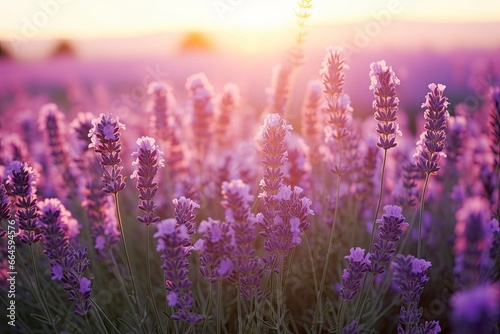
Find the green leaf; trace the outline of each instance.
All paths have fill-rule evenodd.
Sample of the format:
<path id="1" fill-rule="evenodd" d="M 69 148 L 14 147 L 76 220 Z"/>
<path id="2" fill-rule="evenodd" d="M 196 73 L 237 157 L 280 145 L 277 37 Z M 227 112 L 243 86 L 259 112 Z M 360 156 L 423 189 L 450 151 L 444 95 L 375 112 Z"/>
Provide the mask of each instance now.
<path id="1" fill-rule="evenodd" d="M 50 321 L 48 319 L 41 315 L 33 313 L 30 313 L 30 316 L 41 322 L 46 323 L 44 324 L 50 325 Z"/>

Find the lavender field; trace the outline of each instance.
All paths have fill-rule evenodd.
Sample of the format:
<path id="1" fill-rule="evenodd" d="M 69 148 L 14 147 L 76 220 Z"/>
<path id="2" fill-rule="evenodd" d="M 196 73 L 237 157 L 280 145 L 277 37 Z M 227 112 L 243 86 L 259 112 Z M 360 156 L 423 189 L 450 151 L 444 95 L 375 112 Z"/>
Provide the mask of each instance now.
<path id="1" fill-rule="evenodd" d="M 35 38 L 19 52 L 15 43 L 0 40 L 0 333 L 299 333 L 500 334 L 500 39 L 476 39 L 465 31 L 490 31 L 498 22 L 475 25 L 392 21 L 390 8 L 377 11 L 366 24 L 313 25 L 315 1 L 303 0 L 294 5 L 295 24 L 242 38 L 243 31 L 179 32 L 141 37 L 61 40 L 54 42 Z M 423 38 L 427 30 L 447 31 L 451 36 L 447 43 L 436 37 Z M 37 59 L 24 59 L 31 46 Z M 405 42 L 405 34 L 418 43 L 420 47 Z M 371 29 L 376 23 L 381 31 L 375 35 Z"/>

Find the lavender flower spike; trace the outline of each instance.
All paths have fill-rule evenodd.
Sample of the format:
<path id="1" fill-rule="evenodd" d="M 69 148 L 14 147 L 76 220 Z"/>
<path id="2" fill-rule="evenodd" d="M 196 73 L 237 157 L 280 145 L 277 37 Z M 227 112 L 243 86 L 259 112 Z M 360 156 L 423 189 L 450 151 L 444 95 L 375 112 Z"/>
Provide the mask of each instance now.
<path id="1" fill-rule="evenodd" d="M 398 334 L 423 333 L 438 333 L 440 329 L 437 322 L 426 323 L 424 326 L 418 324 L 421 317 L 421 311 L 418 307 L 420 297 L 423 291 L 424 286 L 428 281 L 427 271 L 431 263 L 422 259 L 418 259 L 411 255 L 406 255 L 398 254 L 394 259 L 391 265 L 391 269 L 393 273 L 393 279 L 397 286 L 401 294 L 404 305 L 401 306 L 398 328 Z M 403 328 L 409 329 L 406 332 Z"/>
<path id="2" fill-rule="evenodd" d="M 0 222 L 10 219 L 11 214 L 10 213 L 10 207 L 11 205 L 4 185 L 0 177 Z M 0 238 L 6 235 L 7 232 L 0 227 Z"/>
<path id="3" fill-rule="evenodd" d="M 155 215 L 154 211 L 156 207 L 154 203 L 153 199 L 158 189 L 158 185 L 154 180 L 160 167 L 164 167 L 163 153 L 156 147 L 154 139 L 149 137 L 142 137 L 137 140 L 138 150 L 131 155 L 137 158 L 132 164 L 136 168 L 130 178 L 137 178 L 137 188 L 139 192 L 139 198 L 140 200 L 139 209 L 143 211 L 145 215 L 137 217 L 138 221 L 147 224 L 156 223 L 160 221 L 159 217 Z"/>
<path id="4" fill-rule="evenodd" d="M 371 264 L 370 269 L 375 275 L 385 273 L 385 266 L 395 253 L 396 249 L 395 244 L 400 238 L 405 228 L 409 226 L 402 214 L 402 208 L 395 205 L 387 205 L 383 207 L 386 212 L 381 218 L 376 221 L 379 225 L 379 234 L 378 232 L 379 239 L 373 246 L 374 251 L 371 257 Z"/>
<path id="5" fill-rule="evenodd" d="M 269 197 L 277 194 L 284 178 L 282 167 L 286 163 L 288 154 L 286 149 L 285 138 L 292 129 L 292 126 L 287 124 L 285 120 L 281 118 L 279 114 L 270 114 L 265 117 L 264 124 L 260 129 L 261 133 L 261 141 L 262 149 L 265 155 L 263 161 L 264 167 L 264 171 L 262 172 L 263 178 L 260 182 L 263 192 L 258 196 L 263 197 Z"/>
<path id="6" fill-rule="evenodd" d="M 349 260 L 348 268 L 343 270 L 342 279 L 342 287 L 340 293 L 340 297 L 345 300 L 352 300 L 356 295 L 359 291 L 361 287 L 361 281 L 368 270 L 371 263 L 369 259 L 371 254 L 367 253 L 365 256 L 365 250 L 359 247 L 350 249 L 350 255 L 344 257 Z"/>
<path id="7" fill-rule="evenodd" d="M 120 134 L 120 129 L 125 129 L 125 125 L 119 122 L 118 117 L 113 118 L 112 114 L 106 115 L 100 113 L 100 116 L 92 121 L 93 127 L 89 132 L 89 137 L 91 137 L 91 143 L 88 148 L 94 148 L 95 152 L 100 154 L 101 158 L 100 164 L 101 164 L 103 171 L 103 176 L 102 178 L 104 185 L 103 191 L 107 193 L 117 193 L 125 188 L 125 185 L 121 171 L 123 167 L 119 166 L 122 160 L 119 156 L 121 151 Z"/>
<path id="8" fill-rule="evenodd" d="M 400 84 L 399 80 L 396 76 L 391 67 L 386 64 L 385 60 L 371 63 L 370 68 L 370 72 L 371 84 L 369 89 L 373 91 L 375 98 L 373 102 L 373 107 L 375 110 L 375 119 L 378 123 L 377 128 L 377 132 L 379 135 L 379 139 L 377 146 L 387 150 L 396 146 L 396 135 L 402 135 L 398 124 L 396 123 L 397 119 L 396 113 L 399 105 L 399 100 L 396 95 L 396 85 Z"/>
<path id="9" fill-rule="evenodd" d="M 41 236 L 39 233 L 37 219 L 39 215 L 36 205 L 37 201 L 36 190 L 36 182 L 37 176 L 34 170 L 25 162 L 14 161 L 7 166 L 6 173 L 6 180 L 5 187 L 9 196 L 15 196 L 15 206 L 17 210 L 15 214 L 18 223 L 20 240 L 25 243 L 35 243 L 41 240 Z"/>
<path id="10" fill-rule="evenodd" d="M 428 86 L 431 91 L 426 96 L 426 102 L 421 105 L 425 108 L 424 117 L 426 121 L 424 128 L 426 130 L 421 134 L 420 139 L 417 143 L 417 150 L 414 156 L 416 159 L 416 164 L 418 168 L 427 174 L 436 174 L 440 167 L 438 164 L 440 157 L 446 157 L 444 151 L 446 135 L 447 122 L 449 115 L 447 108 L 449 104 L 446 97 L 443 95 L 446 85 L 432 83 Z"/>

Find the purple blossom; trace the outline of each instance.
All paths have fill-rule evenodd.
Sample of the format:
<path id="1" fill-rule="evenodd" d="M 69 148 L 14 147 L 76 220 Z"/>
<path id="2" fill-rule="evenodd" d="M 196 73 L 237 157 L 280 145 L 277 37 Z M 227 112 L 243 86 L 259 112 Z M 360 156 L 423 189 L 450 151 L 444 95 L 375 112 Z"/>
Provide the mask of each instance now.
<path id="1" fill-rule="evenodd" d="M 273 67 L 271 83 L 271 87 L 266 88 L 266 94 L 268 97 L 268 108 L 267 113 L 271 114 L 275 113 L 283 117 L 285 115 L 287 104 L 289 99 L 290 91 L 290 84 L 292 69 L 289 65 L 281 65 L 281 64 Z"/>
<path id="2" fill-rule="evenodd" d="M 111 249 L 111 246 L 118 242 L 120 235 L 116 218 L 114 204 L 111 198 L 102 191 L 99 181 L 92 181 L 87 186 L 84 192 L 84 199 L 82 206 L 86 209 L 90 225 L 91 235 L 94 242 L 94 248 L 99 259 L 107 259 L 108 254 Z"/>
<path id="3" fill-rule="evenodd" d="M 70 126 L 72 130 L 76 135 L 77 138 L 82 145 L 79 151 L 84 152 L 89 149 L 91 143 L 91 139 L 88 134 L 93 127 L 92 120 L 96 117 L 92 113 L 88 112 L 79 112 L 76 118 L 71 122 Z"/>
<path id="4" fill-rule="evenodd" d="M 152 123 L 156 138 L 160 140 L 169 141 L 172 135 L 173 129 L 173 107 L 175 103 L 175 100 L 172 93 L 172 89 L 168 84 L 161 82 L 151 82 L 148 87 L 148 94 L 152 96 L 153 99 L 151 108 L 152 116 Z"/>
<path id="5" fill-rule="evenodd" d="M 106 115 L 100 113 L 100 116 L 92 121 L 93 128 L 89 132 L 89 137 L 91 137 L 91 143 L 89 147 L 94 148 L 95 152 L 100 154 L 101 159 L 100 163 L 102 167 L 103 173 L 102 182 L 103 180 L 104 186 L 103 191 L 107 193 L 117 193 L 125 188 L 125 185 L 121 171 L 123 167 L 119 166 L 122 160 L 119 156 L 121 152 L 120 133 L 120 129 L 125 129 L 125 125 L 119 122 L 118 117 L 113 118 L 112 114 Z"/>
<path id="6" fill-rule="evenodd" d="M 192 124 L 194 139 L 199 150 L 200 147 L 208 145 L 209 139 L 213 132 L 212 121 L 214 115 L 213 88 L 204 73 L 197 73 L 187 78 L 187 81 L 185 87 L 191 99 L 193 111 L 192 118 Z"/>
<path id="7" fill-rule="evenodd" d="M 226 83 L 223 88 L 223 91 L 219 99 L 218 106 L 219 111 L 216 124 L 215 133 L 216 131 L 219 146 L 223 146 L 227 141 L 227 132 L 229 127 L 231 123 L 231 118 L 234 111 L 240 100 L 239 89 L 237 85 L 232 83 Z"/>
<path id="8" fill-rule="evenodd" d="M 302 125 L 302 131 L 303 136 L 310 139 L 312 143 L 316 143 L 317 137 L 319 133 L 319 117 L 318 112 L 321 104 L 322 98 L 321 92 L 322 90 L 321 81 L 310 81 L 307 86 L 307 88 L 302 107 L 302 113 L 301 115 L 302 119 L 301 123 Z"/>
<path id="9" fill-rule="evenodd" d="M 39 203 L 41 213 L 39 219 L 43 237 L 44 252 L 48 258 L 52 273 L 52 278 L 64 283 L 64 288 L 69 295 L 69 301 L 75 302 L 74 307 L 74 313 L 78 315 L 83 315 L 89 311 L 91 307 L 90 298 L 92 279 L 88 279 L 83 276 L 84 272 L 89 268 L 90 262 L 87 257 L 87 253 L 86 249 L 75 251 L 69 242 L 69 227 L 67 222 L 70 220 L 70 214 L 61 203 L 58 199 L 52 198 Z"/>
<path id="10" fill-rule="evenodd" d="M 136 167 L 136 168 L 130 178 L 137 178 L 137 188 L 139 192 L 139 209 L 144 212 L 143 216 L 138 216 L 137 218 L 139 222 L 146 224 L 156 223 L 160 221 L 159 217 L 155 215 L 156 206 L 153 200 L 158 189 L 158 184 L 154 181 L 160 167 L 164 167 L 163 153 L 156 147 L 154 139 L 149 137 L 142 137 L 137 140 L 138 150 L 131 155 L 137 159 L 131 164 Z"/>
<path id="11" fill-rule="evenodd" d="M 37 175 L 33 169 L 25 162 L 14 161 L 8 165 L 5 173 L 6 177 L 5 186 L 8 196 L 15 196 L 15 206 L 16 210 L 15 215 L 18 224 L 20 240 L 24 243 L 35 243 L 41 240 L 41 236 L 39 233 L 37 219 L 39 215 L 37 208 L 36 183 Z"/>
<path id="12" fill-rule="evenodd" d="M 264 167 L 262 174 L 263 178 L 260 182 L 263 192 L 258 196 L 265 198 L 269 198 L 274 195 L 276 195 L 283 182 L 284 175 L 282 169 L 287 159 L 288 154 L 286 149 L 285 138 L 293 128 L 287 124 L 285 120 L 281 118 L 279 114 L 270 114 L 265 117 L 264 124 L 260 129 L 261 133 L 260 139 L 264 157 L 263 161 Z"/>
<path id="13" fill-rule="evenodd" d="M 393 273 L 393 280 L 402 296 L 403 304 L 401 307 L 398 328 L 398 333 L 421 333 L 419 323 L 421 316 L 421 311 L 418 307 L 420 297 L 423 291 L 424 286 L 428 281 L 427 271 L 431 263 L 422 259 L 418 259 L 411 255 L 407 255 L 397 254 L 391 264 L 391 269 Z M 433 323 L 424 325 L 436 330 L 439 326 L 436 321 Z M 403 328 L 407 329 L 406 332 Z M 435 326 L 430 325 L 435 324 Z"/>
<path id="14" fill-rule="evenodd" d="M 223 182 L 222 187 L 223 200 L 221 204 L 225 209 L 225 216 L 226 220 L 231 226 L 234 232 L 235 244 L 233 255 L 231 258 L 234 265 L 234 269 L 228 279 L 232 284 L 239 286 L 242 297 L 247 299 L 251 299 L 255 296 L 260 294 L 260 283 L 262 279 L 263 269 L 261 261 L 255 254 L 255 250 L 253 244 L 256 238 L 255 231 L 255 218 L 251 211 L 250 204 L 254 199 L 250 192 L 250 187 L 241 180 L 234 180 L 230 182 Z"/>
<path id="15" fill-rule="evenodd" d="M 370 63 L 370 74 L 371 83 L 369 89 L 373 91 L 375 98 L 373 105 L 375 112 L 374 118 L 378 123 L 376 132 L 379 134 L 379 140 L 377 146 L 387 150 L 396 146 L 396 135 L 402 135 L 398 125 L 396 113 L 398 109 L 399 100 L 396 94 L 396 85 L 400 84 L 399 80 L 396 76 L 391 67 L 386 64 L 385 60 Z"/>
<path id="16" fill-rule="evenodd" d="M 342 334 L 359 334 L 359 326 L 358 321 L 354 320 L 349 324 L 349 325 L 342 330 Z"/>
<path id="17" fill-rule="evenodd" d="M 183 196 L 179 198 L 172 201 L 174 206 L 175 218 L 179 225 L 185 225 L 189 235 L 194 234 L 195 219 L 194 210 L 200 207 L 198 204 L 191 200 Z"/>
<path id="18" fill-rule="evenodd" d="M 459 284 L 468 287 L 475 285 L 479 277 L 481 265 L 481 261 L 486 252 L 486 248 L 489 218 L 489 204 L 486 199 L 479 197 L 472 197 L 465 200 L 462 207 L 456 212 L 455 216 L 456 220 L 455 231 L 456 236 L 454 249 L 455 253 L 455 266 L 454 270 Z"/>
<path id="19" fill-rule="evenodd" d="M 491 119 L 490 123 L 491 131 L 490 129 L 491 137 L 491 150 L 494 156 L 494 169 L 497 173 L 500 172 L 500 87 L 496 87 L 492 88 L 491 95 L 493 102 L 493 107 L 491 110 Z M 500 211 L 500 207 L 496 209 Z"/>
<path id="20" fill-rule="evenodd" d="M 368 252 L 365 256 L 365 250 L 359 247 L 350 249 L 350 255 L 343 257 L 349 260 L 348 267 L 343 271 L 342 278 L 342 285 L 340 293 L 340 297 L 345 300 L 352 300 L 356 295 L 359 291 L 361 287 L 361 281 L 366 273 L 369 269 L 371 263 L 369 257 L 370 259 L 370 255 Z"/>
<path id="21" fill-rule="evenodd" d="M 424 128 L 426 130 L 421 134 L 420 139 L 417 143 L 417 150 L 414 156 L 416 159 L 416 164 L 418 168 L 427 174 L 436 174 L 440 167 L 438 163 L 441 157 L 446 157 L 444 151 L 446 135 L 447 121 L 449 117 L 447 109 L 448 105 L 447 98 L 443 95 L 446 85 L 432 83 L 428 86 L 431 91 L 426 95 L 426 102 L 422 104 L 422 108 L 425 108 L 424 117 L 426 121 Z"/>
<path id="22" fill-rule="evenodd" d="M 451 298 L 452 314 L 452 323 L 453 333 L 458 334 L 478 333 L 487 334 L 491 334 L 496 333 L 498 329 L 497 325 L 500 320 L 500 291 L 498 282 L 480 285 L 478 285 L 468 290 L 460 291 L 456 292 Z"/>
<path id="23" fill-rule="evenodd" d="M 182 198 L 174 202 L 175 209 L 182 205 L 182 210 L 178 210 L 182 216 L 176 215 L 176 219 L 170 219 L 164 220 L 157 224 L 158 231 L 153 235 L 158 241 L 157 249 L 161 254 L 161 258 L 163 261 L 162 269 L 164 270 L 165 286 L 167 291 L 167 299 L 169 306 L 174 307 L 174 312 L 171 316 L 172 319 L 186 322 L 192 324 L 200 322 L 204 317 L 198 314 L 193 311 L 194 303 L 193 295 L 190 288 L 192 284 L 189 278 L 189 263 L 188 258 L 192 248 L 188 228 L 186 222 L 190 223 L 195 220 L 194 209 L 198 206 L 189 199 Z"/>
<path id="24" fill-rule="evenodd" d="M 196 244 L 196 249 L 201 252 L 200 259 L 200 272 L 203 277 L 213 283 L 217 282 L 217 280 L 227 278 L 231 273 L 235 265 L 231 260 L 235 246 L 234 231 L 230 223 L 214 220 L 210 218 L 201 222 L 197 233 L 203 233 L 202 241 Z"/>
<path id="25" fill-rule="evenodd" d="M 373 253 L 371 256 L 371 263 L 370 270 L 376 275 L 384 273 L 386 264 L 388 263 L 393 256 L 396 250 L 396 243 L 400 238 L 405 228 L 409 226 L 402 214 L 402 210 L 401 207 L 394 205 L 387 205 L 383 207 L 386 212 L 381 218 L 376 221 L 379 227 L 379 234 L 378 232 L 379 239 L 373 246 Z"/>

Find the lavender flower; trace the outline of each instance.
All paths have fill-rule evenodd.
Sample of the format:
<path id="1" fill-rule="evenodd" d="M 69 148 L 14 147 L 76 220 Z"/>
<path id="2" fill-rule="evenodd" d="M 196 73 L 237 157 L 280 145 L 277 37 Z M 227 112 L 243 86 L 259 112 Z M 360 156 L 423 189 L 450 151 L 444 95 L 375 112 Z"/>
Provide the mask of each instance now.
<path id="1" fill-rule="evenodd" d="M 282 169 L 287 159 L 288 154 L 286 150 L 285 138 L 293 128 L 284 121 L 279 114 L 271 114 L 266 116 L 264 121 L 264 125 L 260 128 L 261 132 L 261 143 L 262 149 L 265 155 L 263 160 L 264 168 L 263 173 L 262 171 L 263 178 L 260 182 L 263 192 L 258 196 L 266 198 L 276 195 L 283 182 L 283 178 L 284 178 Z"/>
<path id="2" fill-rule="evenodd" d="M 152 122 L 156 137 L 161 140 L 168 141 L 172 134 L 173 128 L 171 123 L 172 121 L 172 108 L 175 101 L 172 92 L 172 88 L 168 85 L 162 82 L 151 82 L 148 88 L 148 93 L 153 97 L 152 114 Z"/>
<path id="3" fill-rule="evenodd" d="M 82 113 L 84 112 L 79 112 L 76 118 L 71 122 L 70 126 L 72 130 L 76 135 L 77 138 L 82 145 L 79 151 L 84 152 L 89 149 L 91 143 L 91 139 L 89 136 L 89 132 L 93 127 L 92 120 L 96 117 L 92 113 L 88 112 Z"/>
<path id="4" fill-rule="evenodd" d="M 253 200 L 253 196 L 250 195 L 250 187 L 241 180 L 232 180 L 234 181 L 222 183 L 222 190 L 223 200 L 221 204 L 225 209 L 225 217 L 234 232 L 235 244 L 233 255 L 231 259 L 234 264 L 234 269 L 228 279 L 233 284 L 237 285 L 243 298 L 250 299 L 260 294 L 260 284 L 262 279 L 263 267 L 259 258 L 255 254 L 255 250 L 253 244 L 256 238 L 255 231 L 255 218 L 251 212 L 250 204 Z"/>
<path id="5" fill-rule="evenodd" d="M 482 258 L 486 251 L 487 225 L 489 221 L 489 205 L 488 201 L 480 197 L 473 197 L 465 200 L 463 206 L 456 212 L 455 217 L 457 222 L 455 228 L 456 239 L 454 248 L 455 254 L 455 266 L 454 270 L 459 284 L 466 287 L 471 287 L 476 284 L 480 271 Z"/>
<path id="6" fill-rule="evenodd" d="M 478 333 L 487 334 L 497 333 L 498 328 L 497 325 L 500 320 L 500 292 L 498 282 L 494 283 L 478 285 L 468 290 L 456 292 L 451 298 L 453 330 L 453 333 L 458 334 Z"/>
<path id="7" fill-rule="evenodd" d="M 417 151 L 415 155 L 417 167 L 428 175 L 435 174 L 439 171 L 440 167 L 438 163 L 441 157 L 446 157 L 444 151 L 446 135 L 447 122 L 449 115 L 447 109 L 448 105 L 447 98 L 443 95 L 446 85 L 432 83 L 428 86 L 431 91 L 426 96 L 426 102 L 421 105 L 425 108 L 424 117 L 426 120 L 425 127 L 425 131 L 421 134 L 420 139 L 417 143 Z"/>
<path id="8" fill-rule="evenodd" d="M 96 252 L 99 259 L 103 260 L 107 259 L 107 255 L 111 249 L 111 246 L 117 243 L 120 237 L 120 233 L 118 227 L 118 223 L 116 219 L 114 204 L 111 198 L 104 193 L 98 181 L 93 181 L 88 184 L 84 194 L 85 199 L 81 205 L 86 209 L 90 224 L 91 234 Z"/>
<path id="9" fill-rule="evenodd" d="M 282 117 L 285 115 L 287 105 L 290 93 L 290 78 L 292 70 L 289 65 L 276 65 L 273 69 L 272 73 L 271 86 L 266 89 L 266 93 L 268 97 L 268 108 L 267 113 L 270 114 L 276 113 Z"/>
<path id="10" fill-rule="evenodd" d="M 163 153 L 156 147 L 154 139 L 149 137 L 142 137 L 137 140 L 138 150 L 131 155 L 137 158 L 132 164 L 133 166 L 137 166 L 132 175 L 131 178 L 137 178 L 137 188 L 139 192 L 139 198 L 140 200 L 139 209 L 143 211 L 145 215 L 137 217 L 138 221 L 148 225 L 152 223 L 156 223 L 160 221 L 160 217 L 156 216 L 154 211 L 156 207 L 153 200 L 158 189 L 158 184 L 154 180 L 159 168 L 164 166 Z"/>
<path id="11" fill-rule="evenodd" d="M 402 193 L 397 196 L 397 203 L 404 207 L 414 208 L 417 204 L 417 179 L 420 171 L 414 163 L 407 162 L 402 165 L 402 174 L 401 178 L 402 184 L 401 183 L 402 188 L 401 191 Z"/>
<path id="12" fill-rule="evenodd" d="M 322 87 L 320 81 L 310 81 L 307 86 L 307 88 L 302 107 L 302 122 L 301 120 L 302 127 L 301 131 L 304 137 L 309 138 L 313 144 L 316 144 L 317 137 L 319 133 L 319 119 L 318 110 L 321 104 L 322 97 L 321 92 Z"/>
<path id="13" fill-rule="evenodd" d="M 404 305 L 401 306 L 398 328 L 398 333 L 414 333 L 417 327 L 421 317 L 421 311 L 418 307 L 419 300 L 425 284 L 429 279 L 427 275 L 427 270 L 431 265 L 431 263 L 422 259 L 418 259 L 411 255 L 407 255 L 397 254 L 390 266 L 393 273 L 393 282 L 397 285 L 402 297 Z M 406 332 L 403 328 L 409 329 Z"/>
<path id="14" fill-rule="evenodd" d="M 169 306 L 174 307 L 174 312 L 171 316 L 172 319 L 179 320 L 192 324 L 199 322 L 204 318 L 193 311 L 194 303 L 193 295 L 190 289 L 192 284 L 190 280 L 188 271 L 189 263 L 188 259 L 192 247 L 189 237 L 194 231 L 193 223 L 195 218 L 194 209 L 200 206 L 190 200 L 183 197 L 174 201 L 174 208 L 176 212 L 176 218 L 164 220 L 158 224 L 158 230 L 154 237 L 158 239 L 158 243 L 157 250 L 162 253 L 161 257 L 163 261 L 162 270 L 163 268 L 167 293 L 167 299 Z"/>
<path id="15" fill-rule="evenodd" d="M 368 270 L 369 270 L 371 263 L 369 259 L 371 254 L 367 253 L 365 256 L 365 250 L 359 247 L 350 249 L 350 255 L 343 257 L 349 260 L 348 268 L 344 269 L 342 276 L 342 285 L 340 293 L 340 297 L 345 300 L 352 300 L 356 295 L 359 291 L 361 287 L 361 281 Z"/>
<path id="16" fill-rule="evenodd" d="M 378 122 L 377 131 L 379 135 L 379 140 L 377 146 L 387 150 L 396 146 L 396 135 L 402 135 L 398 124 L 396 123 L 397 119 L 396 113 L 399 105 L 399 100 L 396 95 L 396 85 L 400 84 L 399 80 L 396 76 L 391 67 L 387 65 L 385 60 L 371 63 L 370 68 L 371 85 L 368 89 L 372 90 L 375 97 L 373 104 L 375 111 L 374 119 Z"/>
<path id="17" fill-rule="evenodd" d="M 349 324 L 349 325 L 342 330 L 342 334 L 359 334 L 359 326 L 358 321 L 354 320 Z"/>
<path id="18" fill-rule="evenodd" d="M 76 176 L 69 156 L 65 138 L 63 138 L 63 130 L 65 127 L 63 123 L 64 116 L 55 104 L 45 104 L 40 111 L 40 130 L 46 133 L 47 140 L 54 163 L 60 170 L 62 174 L 62 178 L 67 186 L 63 189 L 70 189 L 72 196 L 77 196 L 75 192 L 78 188 Z"/>
<path id="19" fill-rule="evenodd" d="M 195 142 L 199 150 L 203 147 L 208 145 L 209 139 L 213 132 L 212 125 L 212 121 L 214 114 L 213 92 L 213 88 L 204 73 L 198 73 L 188 77 L 185 88 L 187 90 L 192 101 L 193 112 L 192 119 L 192 125 Z"/>
<path id="20" fill-rule="evenodd" d="M 123 167 L 119 166 L 122 160 L 119 156 L 121 151 L 120 134 L 120 129 L 125 129 L 125 125 L 119 122 L 118 117 L 113 118 L 111 113 L 108 115 L 100 114 L 100 116 L 92 121 L 93 127 L 89 132 L 89 137 L 91 137 L 91 143 L 89 147 L 94 148 L 95 152 L 100 154 L 101 159 L 100 163 L 103 170 L 103 175 L 102 180 L 104 184 L 103 192 L 110 193 L 115 194 L 124 189 L 125 185 L 121 171 Z"/>
<path id="21" fill-rule="evenodd" d="M 68 300 L 74 302 L 74 313 L 78 315 L 84 315 L 91 309 L 90 297 L 92 280 L 82 276 L 91 264 L 87 257 L 87 253 L 86 249 L 75 251 L 69 242 L 70 232 L 71 227 L 67 224 L 71 216 L 58 199 L 53 198 L 51 199 L 46 199 L 39 204 L 41 213 L 39 220 L 43 236 L 44 252 L 50 260 L 50 265 L 53 279 L 64 282 L 64 288 L 69 295 Z"/>
<path id="22" fill-rule="evenodd" d="M 223 146 L 227 139 L 226 136 L 228 128 L 231 122 L 231 116 L 240 100 L 239 89 L 237 85 L 232 83 L 226 83 L 223 88 L 223 92 L 220 98 L 219 103 L 219 114 L 217 120 L 215 131 L 217 135 L 219 145 Z"/>
<path id="23" fill-rule="evenodd" d="M 379 240 L 373 246 L 374 251 L 370 258 L 371 262 L 370 270 L 376 275 L 381 274 L 385 272 L 385 266 L 393 256 L 396 250 L 395 246 L 403 232 L 405 227 L 409 226 L 402 214 L 402 210 L 401 207 L 394 205 L 387 205 L 383 207 L 386 212 L 381 218 L 376 221 L 379 225 L 379 234 L 378 232 Z"/>
<path id="24" fill-rule="evenodd" d="M 200 272 L 203 277 L 213 283 L 217 282 L 217 280 L 227 278 L 231 273 L 235 265 L 231 260 L 235 245 L 234 232 L 230 224 L 210 219 L 201 222 L 198 231 L 199 233 L 203 233 L 203 237 L 196 242 L 194 246 L 196 250 L 201 252 L 200 259 Z"/>
<path id="25" fill-rule="evenodd" d="M 7 166 L 6 173 L 6 181 L 5 186 L 8 195 L 15 196 L 15 203 L 16 211 L 15 215 L 18 223 L 20 240 L 25 243 L 37 243 L 41 238 L 38 228 L 37 219 L 39 214 L 36 205 L 37 200 L 36 191 L 36 182 L 37 176 L 34 170 L 25 162 L 14 161 Z"/>
<path id="26" fill-rule="evenodd" d="M 1 181 L 1 177 L 0 179 L 0 222 L 1 222 L 5 220 L 9 220 L 11 216 L 10 209 L 11 204 L 9 199 L 4 185 Z M 6 235 L 6 231 L 4 230 L 0 227 L 0 238 L 1 238 Z"/>

